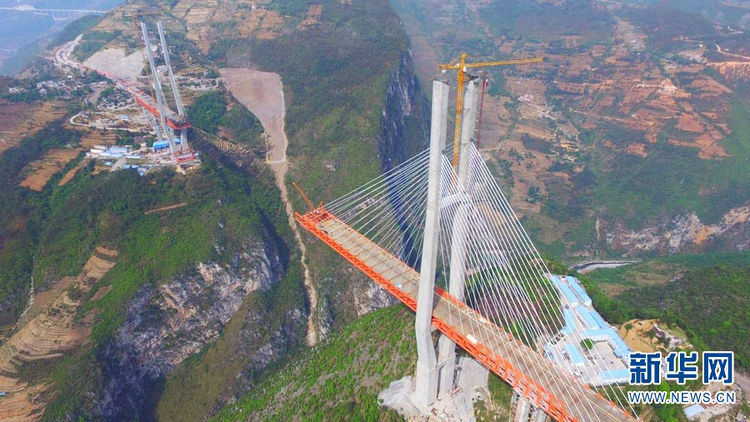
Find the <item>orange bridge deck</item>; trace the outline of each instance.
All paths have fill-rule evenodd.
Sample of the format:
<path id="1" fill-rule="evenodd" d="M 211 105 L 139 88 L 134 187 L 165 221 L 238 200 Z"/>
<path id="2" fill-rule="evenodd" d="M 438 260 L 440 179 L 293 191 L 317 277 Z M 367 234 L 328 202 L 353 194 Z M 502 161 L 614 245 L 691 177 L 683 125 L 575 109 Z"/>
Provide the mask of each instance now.
<path id="1" fill-rule="evenodd" d="M 577 379 L 561 380 L 562 370 L 555 370 L 552 363 L 543 356 L 517 340 L 509 333 L 494 324 L 440 288 L 436 288 L 432 320 L 433 326 L 448 336 L 480 362 L 507 382 L 555 420 L 560 422 L 633 421 L 633 417 Z M 319 208 L 302 215 L 296 213 L 296 220 L 310 232 L 327 244 L 411 309 L 416 311 L 419 273 L 324 209 Z"/>

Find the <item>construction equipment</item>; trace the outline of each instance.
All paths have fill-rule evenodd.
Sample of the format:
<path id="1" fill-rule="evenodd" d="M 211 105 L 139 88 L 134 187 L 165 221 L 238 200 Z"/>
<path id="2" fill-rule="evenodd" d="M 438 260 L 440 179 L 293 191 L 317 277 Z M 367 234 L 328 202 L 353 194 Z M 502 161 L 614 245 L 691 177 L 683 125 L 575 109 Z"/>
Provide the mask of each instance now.
<path id="1" fill-rule="evenodd" d="M 448 70 L 458 70 L 457 85 L 456 115 L 455 119 L 453 160 L 452 161 L 454 168 L 458 168 L 459 151 L 461 124 L 461 119 L 463 108 L 464 85 L 467 80 L 466 70 L 472 68 L 476 68 L 511 65 L 538 63 L 543 61 L 542 57 L 512 60 L 466 63 L 467 53 L 462 54 L 458 64 L 449 64 L 439 65 L 438 68 L 444 72 Z"/>
<path id="2" fill-rule="evenodd" d="M 296 182 L 292 181 L 293 186 L 297 191 L 309 207 L 310 211 L 314 210 L 315 208 L 313 204 L 306 194 Z"/>

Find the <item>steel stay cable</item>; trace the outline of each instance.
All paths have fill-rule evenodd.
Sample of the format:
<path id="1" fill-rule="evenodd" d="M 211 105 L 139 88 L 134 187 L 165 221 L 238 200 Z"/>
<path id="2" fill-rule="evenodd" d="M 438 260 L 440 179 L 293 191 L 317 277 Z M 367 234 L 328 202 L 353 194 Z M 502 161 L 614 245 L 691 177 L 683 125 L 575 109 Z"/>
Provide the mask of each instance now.
<path id="1" fill-rule="evenodd" d="M 526 247 L 535 259 L 544 268 L 540 271 L 538 268 L 530 267 L 536 272 L 539 277 L 547 277 L 543 274 L 550 274 L 545 262 L 542 259 L 525 230 L 518 220 L 516 214 L 512 209 L 497 185 L 494 183 L 489 183 L 485 186 L 490 195 L 495 197 L 495 202 L 502 206 L 503 215 L 507 215 L 507 222 L 511 223 L 509 228 L 515 232 L 515 238 L 519 239 Z M 478 170 L 482 172 L 485 178 L 494 181 L 486 165 L 477 151 L 472 145 L 472 155 L 479 158 L 479 162 L 483 165 L 477 166 Z M 592 361 L 599 370 L 603 370 L 602 365 L 604 360 L 595 348 L 593 351 L 597 358 Z M 603 385 L 605 392 L 608 387 L 623 408 L 624 407 L 619 398 L 620 397 L 614 389 L 614 384 Z M 549 291 L 553 287 L 549 284 L 541 284 L 542 289 L 559 297 L 557 290 Z M 578 341 L 582 341 L 582 337 L 578 330 L 573 331 L 574 338 Z M 589 379 L 593 380 L 596 378 L 591 375 L 591 370 L 588 370 Z M 628 406 L 631 410 L 632 414 L 636 414 L 632 406 Z M 617 388 L 622 395 L 622 389 L 617 385 Z M 564 320 L 558 319 L 561 324 L 564 324 Z"/>

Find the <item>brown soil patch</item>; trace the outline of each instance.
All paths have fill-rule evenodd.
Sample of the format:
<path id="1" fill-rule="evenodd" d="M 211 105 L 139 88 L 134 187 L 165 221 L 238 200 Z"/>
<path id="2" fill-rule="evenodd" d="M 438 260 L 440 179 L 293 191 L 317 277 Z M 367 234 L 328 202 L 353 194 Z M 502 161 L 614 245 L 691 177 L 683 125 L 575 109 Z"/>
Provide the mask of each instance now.
<path id="1" fill-rule="evenodd" d="M 116 134 L 114 131 L 110 131 L 88 130 L 82 137 L 80 141 L 81 146 L 87 149 L 93 148 L 96 145 L 114 145 L 116 140 Z"/>
<path id="2" fill-rule="evenodd" d="M 147 215 L 172 210 L 186 206 L 188 204 L 185 202 L 182 202 L 178 203 L 149 210 L 145 211 L 144 214 Z"/>
<path id="3" fill-rule="evenodd" d="M 78 164 L 67 172 L 63 176 L 58 183 L 58 186 L 63 186 L 69 182 L 77 173 L 82 167 L 82 165 Z"/>
<path id="4" fill-rule="evenodd" d="M 306 248 L 295 220 L 292 205 L 288 198 L 288 191 L 286 181 L 286 175 L 288 168 L 286 153 L 288 141 L 285 131 L 284 119 L 285 113 L 284 93 L 281 78 L 278 74 L 243 68 L 225 68 L 220 70 L 225 86 L 234 95 L 236 99 L 258 117 L 263 127 L 269 144 L 269 148 L 266 159 L 274 174 L 276 183 L 280 191 L 282 201 L 284 202 L 289 224 L 292 229 L 301 252 L 301 263 L 304 275 L 304 283 L 308 293 L 311 311 L 307 323 L 308 330 L 306 340 L 309 345 L 315 345 L 318 341 L 318 331 L 315 324 L 314 313 L 317 306 L 317 292 L 308 267 L 306 263 Z"/>
<path id="5" fill-rule="evenodd" d="M 647 154 L 645 150 L 645 144 L 641 143 L 636 143 L 628 145 L 627 150 L 628 153 L 644 158 L 648 155 Z"/>
<path id="6" fill-rule="evenodd" d="M 661 350 L 665 350 L 665 343 L 654 333 L 654 326 L 658 324 L 659 330 L 669 333 L 672 336 L 682 339 L 683 344 L 677 347 L 680 349 L 693 347 L 686 342 L 685 335 L 679 329 L 665 328 L 668 326 L 655 319 L 642 320 L 634 319 L 624 323 L 618 327 L 618 333 L 632 350 L 642 352 L 652 352 Z M 625 328 L 630 325 L 630 330 Z"/>
<path id="7" fill-rule="evenodd" d="M 28 172 L 28 176 L 19 185 L 36 191 L 41 191 L 52 176 L 59 172 L 71 161 L 78 155 L 81 150 L 79 149 L 62 148 L 49 150 L 41 159 L 28 164 L 23 171 Z"/>
<path id="8" fill-rule="evenodd" d="M 58 102 L 50 101 L 39 104 L 20 104 L 10 103 L 5 100 L 0 99 L 0 154 L 4 151 L 17 145 L 22 138 L 34 134 L 50 122 L 62 118 L 66 112 L 63 104 Z"/>
<path id="9" fill-rule="evenodd" d="M 702 134 L 693 142 L 676 139 L 670 139 L 669 142 L 675 145 L 699 148 L 699 158 L 706 159 L 713 159 L 727 157 L 728 155 L 726 151 L 719 143 L 724 136 L 716 130 Z"/>
<path id="10" fill-rule="evenodd" d="M 618 332 L 630 349 L 641 352 L 653 352 L 657 350 L 653 342 L 651 332 L 655 320 L 630 320 L 618 327 Z M 625 327 L 630 324 L 632 327 L 629 331 Z"/>
<path id="11" fill-rule="evenodd" d="M 276 12 L 270 11 L 265 11 L 262 20 L 262 24 L 258 30 L 254 35 L 256 39 L 275 39 L 280 33 L 284 23 L 284 18 Z"/>
<path id="12" fill-rule="evenodd" d="M 260 39 L 275 39 L 280 33 L 284 23 L 284 18 L 276 12 L 263 9 L 258 9 L 249 13 L 245 12 L 240 16 L 234 16 L 238 23 L 237 29 L 242 37 L 254 37 Z M 321 17 L 319 13 L 313 22 L 306 19 L 303 23 L 308 22 L 309 25 L 304 27 L 310 26 L 317 23 L 317 17 Z M 322 13 L 322 6 L 320 6 L 321 11 Z M 303 27 L 301 23 L 299 27 Z"/>
<path id="13" fill-rule="evenodd" d="M 704 131 L 703 127 L 699 119 L 692 115 L 688 114 L 682 114 L 679 118 L 676 128 L 684 131 L 698 133 L 703 133 Z"/>
<path id="14" fill-rule="evenodd" d="M 629 89 L 619 106 L 619 111 L 624 114 L 630 114 L 632 109 L 640 104 L 644 103 L 653 92 L 656 91 L 655 87 L 648 87 L 636 86 Z"/>
<path id="15" fill-rule="evenodd" d="M 729 61 L 731 62 L 711 63 L 710 65 L 718 70 L 721 75 L 730 80 L 745 79 L 750 79 L 750 62 L 742 61 Z"/>
<path id="16" fill-rule="evenodd" d="M 173 9 L 175 16 L 181 17 L 188 27 L 187 38 L 195 43 L 202 52 L 207 53 L 215 42 L 227 36 L 262 39 L 272 39 L 277 37 L 283 29 L 284 19 L 281 15 L 274 11 L 265 9 L 263 5 L 269 1 L 255 1 L 249 2 L 244 0 L 229 4 L 215 0 L 200 1 L 190 0 L 180 0 Z"/>
<path id="17" fill-rule="evenodd" d="M 703 75 L 699 75 L 689 86 L 702 91 L 702 96 L 718 96 L 730 93 L 733 91 L 710 77 Z"/>
<path id="18" fill-rule="evenodd" d="M 504 138 L 509 126 L 509 113 L 502 105 L 507 98 L 502 98 L 493 97 L 489 95 L 485 95 L 484 100 L 484 106 L 481 124 L 481 130 L 479 142 L 479 147 L 483 149 L 486 148 L 494 148 L 498 146 Z"/>
<path id="19" fill-rule="evenodd" d="M 7 396 L 2 398 L 0 409 L 0 420 L 7 421 L 33 421 L 41 419 L 45 404 L 42 400 L 42 396 L 49 388 L 50 384 L 44 384 L 31 386 L 14 378 L 0 376 L 0 391 L 7 391 Z"/>
<path id="20" fill-rule="evenodd" d="M 309 6 L 305 19 L 298 25 L 298 29 L 304 30 L 315 25 L 319 23 L 320 16 L 322 16 L 323 6 L 319 4 Z"/>
<path id="21" fill-rule="evenodd" d="M 17 326 L 24 326 L 36 316 L 49 307 L 53 301 L 59 297 L 62 293 L 64 291 L 69 288 L 76 279 L 76 277 L 65 277 L 61 280 L 55 283 L 47 290 L 35 293 L 33 297 L 33 303 L 25 314 L 17 321 Z"/>
<path id="22" fill-rule="evenodd" d="M 267 157 L 270 162 L 284 161 L 286 157 L 287 140 L 284 134 L 284 97 L 281 77 L 275 73 L 265 72 L 244 68 L 223 68 L 221 74 L 225 85 L 237 100 L 257 116 L 266 132 L 270 146 Z"/>

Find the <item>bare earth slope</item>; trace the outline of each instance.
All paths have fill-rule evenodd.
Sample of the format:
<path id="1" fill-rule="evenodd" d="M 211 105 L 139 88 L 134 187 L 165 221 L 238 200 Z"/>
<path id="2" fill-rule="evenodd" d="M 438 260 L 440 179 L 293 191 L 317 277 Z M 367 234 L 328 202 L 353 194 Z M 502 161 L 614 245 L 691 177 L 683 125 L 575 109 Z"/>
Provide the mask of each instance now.
<path id="1" fill-rule="evenodd" d="M 221 73 L 225 86 L 237 99 L 241 103 L 257 116 L 265 130 L 268 147 L 266 159 L 273 172 L 284 203 L 289 223 L 293 230 L 301 252 L 301 263 L 303 267 L 305 279 L 304 283 L 308 292 L 311 312 L 308 318 L 308 332 L 306 341 L 310 346 L 318 342 L 318 335 L 314 320 L 314 313 L 317 303 L 317 293 L 308 267 L 306 263 L 306 250 L 301 238 L 294 216 L 294 211 L 288 197 L 288 190 L 285 182 L 288 165 L 286 158 L 286 153 L 288 141 L 284 128 L 284 120 L 285 112 L 283 87 L 280 75 L 273 73 L 244 68 L 223 68 Z"/>

